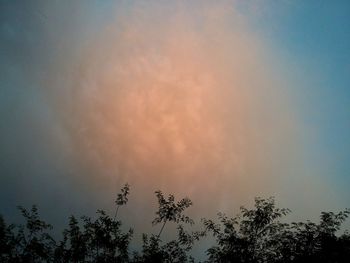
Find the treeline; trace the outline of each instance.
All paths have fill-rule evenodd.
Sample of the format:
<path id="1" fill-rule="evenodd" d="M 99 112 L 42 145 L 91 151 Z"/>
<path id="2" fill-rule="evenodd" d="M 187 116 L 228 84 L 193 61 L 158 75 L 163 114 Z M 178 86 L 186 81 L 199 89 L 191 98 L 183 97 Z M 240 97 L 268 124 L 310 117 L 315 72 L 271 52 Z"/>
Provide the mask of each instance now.
<path id="1" fill-rule="evenodd" d="M 112 217 L 100 209 L 96 220 L 86 216 L 78 219 L 72 215 L 69 219 L 69 225 L 64 229 L 62 239 L 57 241 L 50 235 L 51 225 L 40 219 L 37 207 L 33 206 L 30 210 L 18 207 L 25 220 L 25 225 L 7 224 L 0 215 L 0 262 L 21 262 L 25 263 L 38 262 L 131 262 L 135 263 L 148 262 L 195 262 L 191 255 L 191 250 L 196 242 L 208 236 L 214 236 L 215 244 L 206 251 L 207 257 L 206 262 L 273 262 L 350 262 L 350 234 L 346 231 L 337 236 L 342 224 L 350 214 L 350 209 L 338 213 L 328 212 L 322 212 L 319 223 L 309 222 L 285 223 L 280 220 L 291 211 L 287 208 L 276 208 L 274 198 L 262 199 L 256 197 L 254 206 L 251 210 L 241 206 L 239 215 L 230 218 L 224 214 L 218 214 L 217 220 L 202 219 L 200 231 L 188 231 L 186 225 L 190 226 L 194 224 L 193 220 L 184 214 L 185 210 L 192 205 L 191 199 L 186 198 L 176 201 L 173 195 L 166 196 L 160 191 L 155 192 L 159 206 L 152 224 L 160 226 L 159 234 L 143 235 L 141 251 L 131 251 L 130 244 L 133 237 L 133 230 L 122 231 L 122 223 L 118 218 L 119 209 L 128 203 L 129 187 L 126 183 L 117 196 L 115 213 Z M 169 222 L 174 222 L 177 226 L 177 236 L 171 241 L 162 241 L 162 232 Z"/>

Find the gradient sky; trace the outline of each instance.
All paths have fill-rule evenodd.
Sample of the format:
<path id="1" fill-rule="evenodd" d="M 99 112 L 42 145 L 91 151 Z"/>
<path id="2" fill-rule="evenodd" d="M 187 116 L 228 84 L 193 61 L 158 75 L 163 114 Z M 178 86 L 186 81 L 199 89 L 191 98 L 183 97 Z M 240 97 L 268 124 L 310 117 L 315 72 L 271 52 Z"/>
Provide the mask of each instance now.
<path id="1" fill-rule="evenodd" d="M 2 1 L 0 7 L 0 212 L 10 219 L 17 218 L 16 205 L 37 204 L 45 217 L 56 226 L 64 225 L 69 214 L 92 214 L 98 207 L 112 212 L 115 194 L 122 184 L 128 181 L 132 188 L 130 205 L 122 215 L 143 230 L 149 228 L 155 201 L 153 191 L 159 189 L 180 196 L 188 195 L 195 203 L 191 212 L 194 217 L 213 216 L 219 209 L 231 213 L 243 204 L 250 204 L 254 196 L 276 196 L 279 204 L 291 208 L 297 218 L 314 218 L 321 210 L 345 208 L 350 202 L 350 137 L 350 1 L 83 1 Z"/>

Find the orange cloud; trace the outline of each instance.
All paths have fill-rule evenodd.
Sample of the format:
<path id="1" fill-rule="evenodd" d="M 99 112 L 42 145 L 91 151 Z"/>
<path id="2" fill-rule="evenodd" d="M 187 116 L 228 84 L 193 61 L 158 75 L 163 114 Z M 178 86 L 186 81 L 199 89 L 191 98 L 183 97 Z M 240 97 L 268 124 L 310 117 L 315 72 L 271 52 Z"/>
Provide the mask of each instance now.
<path id="1" fill-rule="evenodd" d="M 73 109 L 65 118 L 76 158 L 89 171 L 78 180 L 84 180 L 104 198 L 127 181 L 134 187 L 137 200 L 153 200 L 152 191 L 158 188 L 180 195 L 188 195 L 195 201 L 196 209 L 201 215 L 222 209 L 229 209 L 257 195 L 279 195 L 286 200 L 294 194 L 287 188 L 302 189 L 306 184 L 315 196 L 320 196 L 312 187 L 311 180 L 303 176 L 310 172 L 303 162 L 302 127 L 293 109 L 293 102 L 289 96 L 290 84 L 286 84 L 287 77 L 274 63 L 278 61 L 263 41 L 251 30 L 247 21 L 227 1 L 220 4 L 171 4 L 159 6 L 152 2 L 146 5 L 139 3 L 117 11 L 116 20 L 103 32 L 89 43 L 87 48 L 76 59 L 79 65 L 73 77 Z M 322 192 L 323 186 L 316 186 Z"/>

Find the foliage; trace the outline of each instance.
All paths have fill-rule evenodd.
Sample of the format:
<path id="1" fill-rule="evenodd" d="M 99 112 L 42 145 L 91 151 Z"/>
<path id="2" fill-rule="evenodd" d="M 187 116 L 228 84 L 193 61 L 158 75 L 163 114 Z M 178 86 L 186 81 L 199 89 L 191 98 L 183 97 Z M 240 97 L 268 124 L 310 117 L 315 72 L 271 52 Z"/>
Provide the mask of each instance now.
<path id="1" fill-rule="evenodd" d="M 192 201 L 188 198 L 184 198 L 176 203 L 173 195 L 169 195 L 167 199 L 165 199 L 163 193 L 159 190 L 155 192 L 158 202 L 159 207 L 156 213 L 157 217 L 153 220 L 152 224 L 155 225 L 159 223 L 163 223 L 162 227 L 158 235 L 158 239 L 159 238 L 163 230 L 166 223 L 169 222 L 173 222 L 178 223 L 182 222 L 192 224 L 194 223 L 192 219 L 187 216 L 183 215 L 183 211 L 192 205 Z"/>
<path id="2" fill-rule="evenodd" d="M 128 248 L 133 235 L 133 230 L 131 229 L 124 234 L 121 229 L 122 225 L 121 221 L 117 221 L 113 219 L 102 210 L 97 211 L 98 218 L 93 221 L 90 217 L 84 216 L 82 218 L 82 224 L 80 224 L 74 216 L 71 216 L 69 220 L 69 228 L 63 231 L 63 239 L 55 250 L 55 262 L 102 262 L 129 262 L 129 253 Z M 117 206 L 125 205 L 128 200 L 127 196 L 129 193 L 129 186 L 127 183 L 118 195 L 116 202 Z"/>
<path id="3" fill-rule="evenodd" d="M 254 208 L 250 210 L 241 206 L 240 214 L 235 217 L 230 218 L 223 214 L 219 214 L 219 224 L 207 219 L 203 219 L 203 223 L 206 229 L 207 233 L 211 233 L 216 239 L 216 245 L 212 247 L 207 251 L 209 262 L 323 262 L 347 262 L 350 258 L 349 235 L 345 233 L 339 237 L 336 236 L 336 231 L 340 230 L 341 225 L 349 215 L 349 209 L 336 214 L 329 212 L 322 212 L 319 225 L 309 221 L 289 224 L 280 222 L 281 218 L 289 213 L 289 209 L 281 208 L 276 208 L 274 199 L 270 198 L 266 199 L 256 198 Z"/>
<path id="4" fill-rule="evenodd" d="M 128 196 L 130 192 L 130 187 L 128 183 L 126 183 L 120 191 L 122 191 L 121 192 L 117 194 L 117 199 L 115 200 L 116 208 L 114 219 L 115 221 L 117 216 L 119 208 L 122 206 L 127 204 L 128 200 Z"/>
<path id="5" fill-rule="evenodd" d="M 29 211 L 22 207 L 18 207 L 26 222 L 26 225 L 16 225 L 12 224 L 8 226 L 5 223 L 2 216 L 0 220 L 0 235 L 1 250 L 0 259 L 4 262 L 40 262 L 44 261 L 49 262 L 52 258 L 52 253 L 55 246 L 54 240 L 46 231 L 51 229 L 53 227 L 39 218 L 37 206 L 33 206 Z"/>
<path id="6" fill-rule="evenodd" d="M 183 214 L 184 210 L 191 206 L 193 202 L 188 198 L 184 198 L 177 202 L 176 203 L 174 195 L 170 195 L 166 199 L 161 191 L 157 191 L 155 192 L 158 202 L 158 209 L 156 212 L 156 217 L 151 224 L 156 225 L 162 222 L 162 226 L 157 236 L 153 235 L 150 237 L 143 233 L 143 246 L 141 255 L 135 253 L 133 262 L 171 262 L 175 263 L 186 262 L 192 262 L 195 260 L 187 254 L 192 248 L 196 240 L 199 240 L 200 236 L 201 236 L 199 232 L 188 233 L 180 223 L 183 223 L 192 225 L 194 222 L 191 218 Z M 177 224 L 177 239 L 169 241 L 162 245 L 162 241 L 160 240 L 160 236 L 167 222 L 172 222 Z"/>
<path id="7" fill-rule="evenodd" d="M 218 220 L 202 219 L 203 230 L 189 232 L 189 228 L 194 224 L 193 220 L 183 213 L 193 204 L 189 198 L 184 198 L 176 202 L 173 194 L 165 198 L 161 191 L 155 192 L 158 203 L 158 209 L 152 225 L 161 224 L 161 228 L 157 235 L 153 234 L 143 234 L 141 251 L 135 252 L 130 251 L 130 245 L 133 235 L 133 229 L 124 232 L 122 222 L 116 219 L 119 206 L 127 205 L 130 188 L 127 183 L 116 197 L 116 213 L 112 219 L 105 211 L 99 210 L 95 219 L 85 216 L 78 219 L 74 216 L 70 216 L 68 226 L 63 232 L 63 239 L 57 242 L 50 235 L 51 226 L 40 218 L 37 207 L 33 206 L 30 210 L 18 207 L 25 221 L 24 225 L 7 224 L 2 216 L 0 216 L 0 262 L 34 262 L 119 262 L 124 263 L 165 262 L 169 263 L 194 262 L 191 251 L 196 242 L 208 235 L 213 235 L 215 242 L 206 252 L 208 256 L 207 262 L 227 263 L 232 262 L 282 263 L 319 262 L 350 262 L 350 234 L 346 231 L 339 235 L 342 225 L 350 214 L 350 210 L 345 210 L 338 213 L 328 212 L 322 212 L 320 216 L 320 223 L 315 223 L 310 221 L 286 223 L 281 221 L 291 210 L 277 207 L 273 197 L 266 199 L 256 198 L 252 210 L 242 206 L 238 215 L 230 217 L 222 213 L 218 213 Z M 166 224 L 171 222 L 176 225 L 176 235 L 168 241 L 160 239 Z"/>

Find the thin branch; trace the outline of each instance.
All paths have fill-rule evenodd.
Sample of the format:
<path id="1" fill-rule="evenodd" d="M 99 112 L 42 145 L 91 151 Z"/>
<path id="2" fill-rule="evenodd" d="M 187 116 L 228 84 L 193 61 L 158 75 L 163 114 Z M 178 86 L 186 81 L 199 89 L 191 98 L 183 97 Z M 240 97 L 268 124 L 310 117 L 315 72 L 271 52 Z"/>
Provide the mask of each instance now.
<path id="1" fill-rule="evenodd" d="M 165 220 L 162 226 L 162 228 L 161 228 L 159 233 L 157 237 L 159 239 L 160 236 L 164 228 L 167 221 Z"/>

